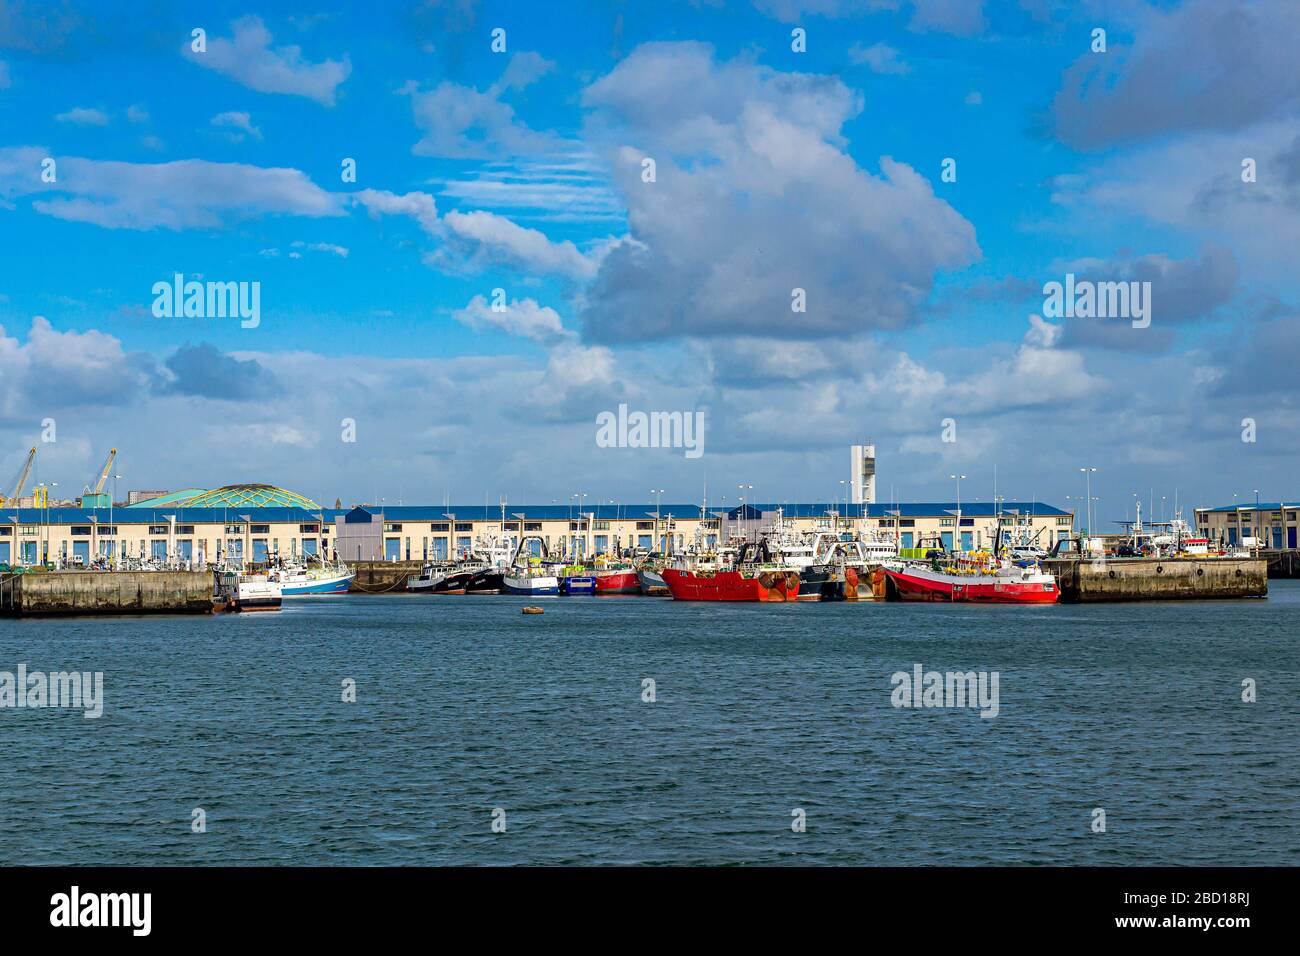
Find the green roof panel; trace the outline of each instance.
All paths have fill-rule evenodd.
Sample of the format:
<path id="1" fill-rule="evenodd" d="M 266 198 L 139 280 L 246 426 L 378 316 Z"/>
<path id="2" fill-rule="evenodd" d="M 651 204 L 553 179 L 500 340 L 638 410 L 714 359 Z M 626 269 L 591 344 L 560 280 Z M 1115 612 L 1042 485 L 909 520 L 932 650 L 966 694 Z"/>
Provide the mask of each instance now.
<path id="1" fill-rule="evenodd" d="M 314 510 L 321 508 L 316 502 L 289 490 L 266 484 L 237 484 L 201 493 L 184 502 L 184 507 L 201 508 L 242 507 L 256 508 L 269 507 L 293 507 Z"/>

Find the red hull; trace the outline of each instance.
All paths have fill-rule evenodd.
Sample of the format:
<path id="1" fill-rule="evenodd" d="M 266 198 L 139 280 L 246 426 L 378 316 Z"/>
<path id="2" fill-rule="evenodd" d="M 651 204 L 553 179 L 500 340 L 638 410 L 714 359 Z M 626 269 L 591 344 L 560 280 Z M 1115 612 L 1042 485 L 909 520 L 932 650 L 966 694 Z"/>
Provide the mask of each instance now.
<path id="1" fill-rule="evenodd" d="M 746 602 L 795 602 L 798 597 L 800 578 L 798 572 L 764 572 L 749 578 L 736 571 L 722 571 L 710 576 L 700 576 L 676 569 L 665 569 L 660 573 L 674 599 L 689 601 Z"/>
<path id="2" fill-rule="evenodd" d="M 635 570 L 607 572 L 596 572 L 595 579 L 595 590 L 597 594 L 640 594 L 641 590 L 638 576 Z"/>
<path id="3" fill-rule="evenodd" d="M 908 600 L 959 602 L 1033 604 L 1056 603 L 1060 595 L 1055 583 L 1033 582 L 981 582 L 974 577 L 955 582 L 932 579 L 886 569 L 885 572 L 894 583 L 901 599 Z"/>

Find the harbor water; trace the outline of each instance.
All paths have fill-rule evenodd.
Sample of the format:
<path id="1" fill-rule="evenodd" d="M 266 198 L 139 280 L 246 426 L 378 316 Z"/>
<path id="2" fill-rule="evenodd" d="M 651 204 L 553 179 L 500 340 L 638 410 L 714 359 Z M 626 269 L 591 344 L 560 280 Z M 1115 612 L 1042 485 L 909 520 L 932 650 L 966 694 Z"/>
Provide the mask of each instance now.
<path id="1" fill-rule="evenodd" d="M 0 800 L 0 864 L 862 864 L 1300 864 L 1300 582 L 1276 580 L 1266 600 L 1031 607 L 925 604 L 717 605 L 644 598 L 334 596 L 287 601 L 282 612 L 193 618 L 140 617 L 0 620 L 0 671 L 103 671 L 103 716 L 89 720 L 77 709 L 0 709 L 5 799 Z M 968 707 L 895 708 L 891 674 L 924 670 L 998 673 L 997 716 Z M 1256 682 L 1258 701 L 1242 702 L 1246 679 Z M 355 680 L 356 703 L 343 702 L 346 680 Z M 521 615 L 527 602 L 544 606 L 544 615 Z M 791 829 L 802 809 L 807 831 Z M 206 832 L 191 826 L 201 808 Z"/>

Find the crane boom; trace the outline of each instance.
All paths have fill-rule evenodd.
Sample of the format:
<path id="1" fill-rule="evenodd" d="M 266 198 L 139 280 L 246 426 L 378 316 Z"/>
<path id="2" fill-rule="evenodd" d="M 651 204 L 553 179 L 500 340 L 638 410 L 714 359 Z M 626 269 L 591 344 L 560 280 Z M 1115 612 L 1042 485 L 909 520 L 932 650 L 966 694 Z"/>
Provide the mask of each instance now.
<path id="1" fill-rule="evenodd" d="M 93 489 L 93 494 L 102 494 L 104 489 L 105 483 L 111 469 L 117 453 L 117 448 L 111 448 L 108 457 L 100 473 L 96 484 Z"/>
<path id="2" fill-rule="evenodd" d="M 24 466 L 20 472 L 12 493 L 7 496 L 0 495 L 0 502 L 17 501 L 21 496 L 31 472 L 36 454 L 36 447 L 30 448 L 30 450 Z"/>

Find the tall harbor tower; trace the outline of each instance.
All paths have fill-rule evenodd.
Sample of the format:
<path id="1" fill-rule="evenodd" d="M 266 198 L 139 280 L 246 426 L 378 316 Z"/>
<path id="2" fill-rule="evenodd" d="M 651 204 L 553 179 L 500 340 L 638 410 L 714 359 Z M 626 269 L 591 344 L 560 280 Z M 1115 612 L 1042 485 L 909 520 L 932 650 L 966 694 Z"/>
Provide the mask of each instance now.
<path id="1" fill-rule="evenodd" d="M 876 500 L 876 453 L 874 444 L 851 445 L 851 483 L 853 504 L 874 504 Z"/>

